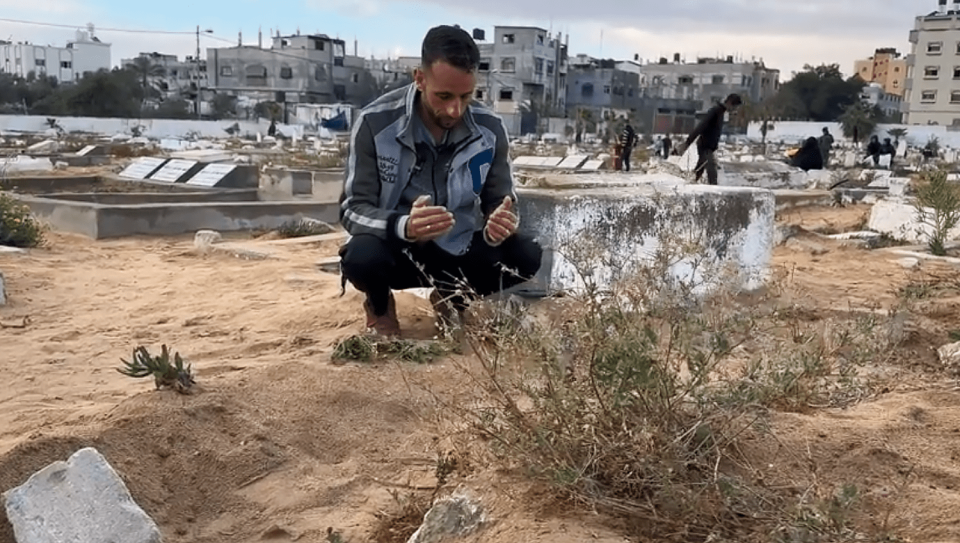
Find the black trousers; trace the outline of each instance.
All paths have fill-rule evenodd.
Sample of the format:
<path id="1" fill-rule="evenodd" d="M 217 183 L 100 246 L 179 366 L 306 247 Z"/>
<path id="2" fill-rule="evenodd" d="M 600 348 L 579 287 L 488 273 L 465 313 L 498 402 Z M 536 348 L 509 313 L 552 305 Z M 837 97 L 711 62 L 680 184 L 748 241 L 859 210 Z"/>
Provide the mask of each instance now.
<path id="1" fill-rule="evenodd" d="M 631 151 L 625 147 L 621 153 L 621 157 L 622 167 L 623 171 L 630 171 L 631 166 L 630 163 L 630 159 Z"/>
<path id="2" fill-rule="evenodd" d="M 397 241 L 390 242 L 369 234 L 354 236 L 340 252 L 342 273 L 358 290 L 365 293 L 375 314 L 386 314 L 391 290 L 424 287 L 434 287 L 460 309 L 464 308 L 468 298 L 486 296 L 514 286 L 530 279 L 538 272 L 541 264 L 542 247 L 530 237 L 516 233 L 497 247 L 491 247 L 483 240 L 482 232 L 477 232 L 467 253 L 459 256 L 447 253 L 434 243 L 412 244 Z"/>

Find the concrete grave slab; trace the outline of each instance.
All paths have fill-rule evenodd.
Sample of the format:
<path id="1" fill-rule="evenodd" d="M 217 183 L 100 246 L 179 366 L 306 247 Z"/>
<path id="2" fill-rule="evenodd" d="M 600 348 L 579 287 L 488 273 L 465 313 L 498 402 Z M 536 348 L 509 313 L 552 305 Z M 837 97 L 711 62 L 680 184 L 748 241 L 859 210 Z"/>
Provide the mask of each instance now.
<path id="1" fill-rule="evenodd" d="M 150 175 L 149 179 L 156 181 L 161 181 L 175 183 L 184 181 L 199 171 L 204 166 L 193 160 L 175 159 L 171 159 L 154 173 Z"/>
<path id="2" fill-rule="evenodd" d="M 592 171 L 597 171 L 601 169 L 603 165 L 603 160 L 587 160 L 580 168 L 581 170 Z"/>
<path id="3" fill-rule="evenodd" d="M 697 260 L 692 255 L 678 258 L 668 272 L 674 279 L 694 284 L 698 294 L 723 285 L 746 289 L 758 288 L 766 279 L 773 249 L 775 200 L 772 192 L 760 189 L 650 183 L 624 187 L 577 189 L 518 189 L 520 200 L 521 230 L 538 237 L 545 250 L 541 269 L 536 278 L 515 290 L 535 295 L 583 291 L 589 279 L 605 290 L 622 280 L 631 280 L 663 248 L 695 245 L 702 248 Z"/>
<path id="4" fill-rule="evenodd" d="M 232 161 L 235 155 L 231 152 L 217 149 L 196 149 L 192 150 L 184 150 L 171 153 L 171 157 L 176 159 L 189 160 L 204 163 L 223 162 Z"/>
<path id="5" fill-rule="evenodd" d="M 917 222 L 916 211 L 912 201 L 903 198 L 879 200 L 873 205 L 868 223 L 868 229 L 886 234 L 895 239 L 917 244 L 926 243 L 932 230 L 932 226 Z M 960 240 L 960 225 L 948 232 L 947 240 Z M 927 211 L 932 213 L 932 209 Z"/>
<path id="6" fill-rule="evenodd" d="M 555 167 L 561 163 L 564 159 L 564 157 L 544 157 L 541 162 L 540 165 L 544 167 Z"/>
<path id="7" fill-rule="evenodd" d="M 102 455 L 95 448 L 83 448 L 64 461 L 55 462 L 31 476 L 24 484 L 4 493 L 7 516 L 13 529 L 17 543 L 79 542 L 90 543 L 161 543 L 161 535 L 156 523 L 135 503 L 123 481 Z"/>
<path id="8" fill-rule="evenodd" d="M 120 172 L 119 176 L 126 179 L 142 180 L 147 178 L 162 167 L 168 160 L 167 158 L 149 157 L 139 157 Z"/>
<path id="9" fill-rule="evenodd" d="M 575 169 L 579 167 L 585 163 L 589 158 L 588 156 L 569 156 L 564 158 L 561 162 L 557 164 L 557 168 L 571 169 Z"/>

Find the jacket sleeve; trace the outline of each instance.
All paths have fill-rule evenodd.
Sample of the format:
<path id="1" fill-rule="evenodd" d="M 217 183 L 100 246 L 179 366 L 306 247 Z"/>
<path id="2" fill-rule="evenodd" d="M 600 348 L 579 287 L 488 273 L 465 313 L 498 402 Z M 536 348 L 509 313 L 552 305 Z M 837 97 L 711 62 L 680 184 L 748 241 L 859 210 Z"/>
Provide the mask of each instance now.
<path id="1" fill-rule="evenodd" d="M 686 140 L 686 145 L 689 146 L 704 132 L 705 128 L 711 124 L 716 116 L 719 112 L 719 108 L 715 106 L 709 110 L 707 114 L 695 128 L 691 133 Z"/>
<path id="2" fill-rule="evenodd" d="M 510 196 L 516 204 L 517 196 L 514 189 L 514 181 L 510 159 L 510 149 L 508 136 L 501 119 L 495 130 L 496 142 L 494 156 L 481 193 L 481 208 L 485 217 L 490 215 L 502 202 L 505 196 Z M 519 215 L 515 205 L 513 212 Z"/>
<path id="3" fill-rule="evenodd" d="M 378 204 L 381 187 L 377 162 L 377 156 L 372 132 L 368 122 L 362 116 L 356 123 L 352 131 L 349 151 L 345 168 L 345 178 L 343 190 L 340 200 L 340 222 L 351 236 L 362 234 L 371 234 L 386 240 L 398 239 L 396 225 L 402 214 L 394 210 L 381 209 Z"/>

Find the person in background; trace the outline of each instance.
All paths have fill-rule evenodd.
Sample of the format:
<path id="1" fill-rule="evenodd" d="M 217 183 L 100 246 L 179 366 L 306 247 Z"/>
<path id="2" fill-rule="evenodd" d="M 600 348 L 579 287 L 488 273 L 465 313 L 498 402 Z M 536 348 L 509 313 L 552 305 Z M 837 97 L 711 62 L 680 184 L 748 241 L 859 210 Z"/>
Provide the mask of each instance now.
<path id="1" fill-rule="evenodd" d="M 630 157 L 637 140 L 637 136 L 632 126 L 628 123 L 627 123 L 620 135 L 619 140 L 621 147 L 621 157 L 622 169 L 625 171 L 630 171 Z"/>
<path id="2" fill-rule="evenodd" d="M 880 147 L 879 155 L 890 154 L 890 162 L 889 169 L 893 171 L 894 164 L 894 160 L 896 153 L 896 148 L 891 142 L 891 138 L 885 138 L 883 143 Z"/>
<path id="3" fill-rule="evenodd" d="M 663 158 L 668 159 L 671 152 L 672 142 L 668 133 L 663 138 L 662 142 L 663 148 Z"/>
<path id="4" fill-rule="evenodd" d="M 818 144 L 822 157 L 822 168 L 828 168 L 829 166 L 830 155 L 834 142 L 834 138 L 830 133 L 828 128 L 824 127 L 822 130 L 822 135 L 819 137 Z"/>
<path id="5" fill-rule="evenodd" d="M 718 181 L 717 165 L 715 155 L 718 148 L 724 121 L 724 115 L 729 112 L 733 114 L 742 103 L 741 97 L 737 94 L 729 94 L 723 103 L 718 102 L 709 110 L 704 118 L 695 128 L 683 143 L 678 147 L 678 153 L 682 156 L 693 142 L 697 141 L 698 159 L 695 169 L 695 180 L 698 182 L 706 170 L 709 185 L 717 185 Z"/>
<path id="6" fill-rule="evenodd" d="M 866 150 L 866 154 L 863 159 L 872 158 L 875 167 L 879 167 L 879 159 L 881 152 L 881 145 L 877 136 L 873 135 L 867 145 Z"/>
<path id="7" fill-rule="evenodd" d="M 791 164 L 806 171 L 823 169 L 824 165 L 822 150 L 817 138 L 809 137 L 805 141 L 799 150 L 791 159 Z"/>

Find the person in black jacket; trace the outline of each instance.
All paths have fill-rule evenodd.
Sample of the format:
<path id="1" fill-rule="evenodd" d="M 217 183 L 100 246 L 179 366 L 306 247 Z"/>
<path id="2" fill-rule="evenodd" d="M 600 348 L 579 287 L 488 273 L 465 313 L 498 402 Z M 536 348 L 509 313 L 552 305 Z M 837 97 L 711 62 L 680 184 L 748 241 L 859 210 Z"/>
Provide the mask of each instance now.
<path id="1" fill-rule="evenodd" d="M 824 163 L 822 151 L 817 138 L 809 137 L 805 141 L 800 150 L 792 157 L 791 164 L 796 167 L 798 167 L 805 171 L 823 169 Z"/>
<path id="2" fill-rule="evenodd" d="M 621 155 L 622 169 L 625 171 L 630 171 L 630 157 L 632 150 L 635 145 L 637 136 L 632 126 L 628 122 L 619 136 L 620 144 L 622 146 Z"/>
<path id="3" fill-rule="evenodd" d="M 713 106 L 684 142 L 677 149 L 678 154 L 683 155 L 692 143 L 696 140 L 699 157 L 695 169 L 695 178 L 698 183 L 704 171 L 706 171 L 709 185 L 717 185 L 718 177 L 715 153 L 718 148 L 720 138 L 722 131 L 725 113 L 735 111 L 742 103 L 741 97 L 737 94 L 730 94 L 724 101 Z"/>
<path id="4" fill-rule="evenodd" d="M 877 136 L 873 135 L 870 140 L 867 146 L 866 150 L 866 154 L 864 160 L 868 158 L 872 158 L 875 167 L 879 167 L 879 160 L 881 152 L 881 145 Z"/>

